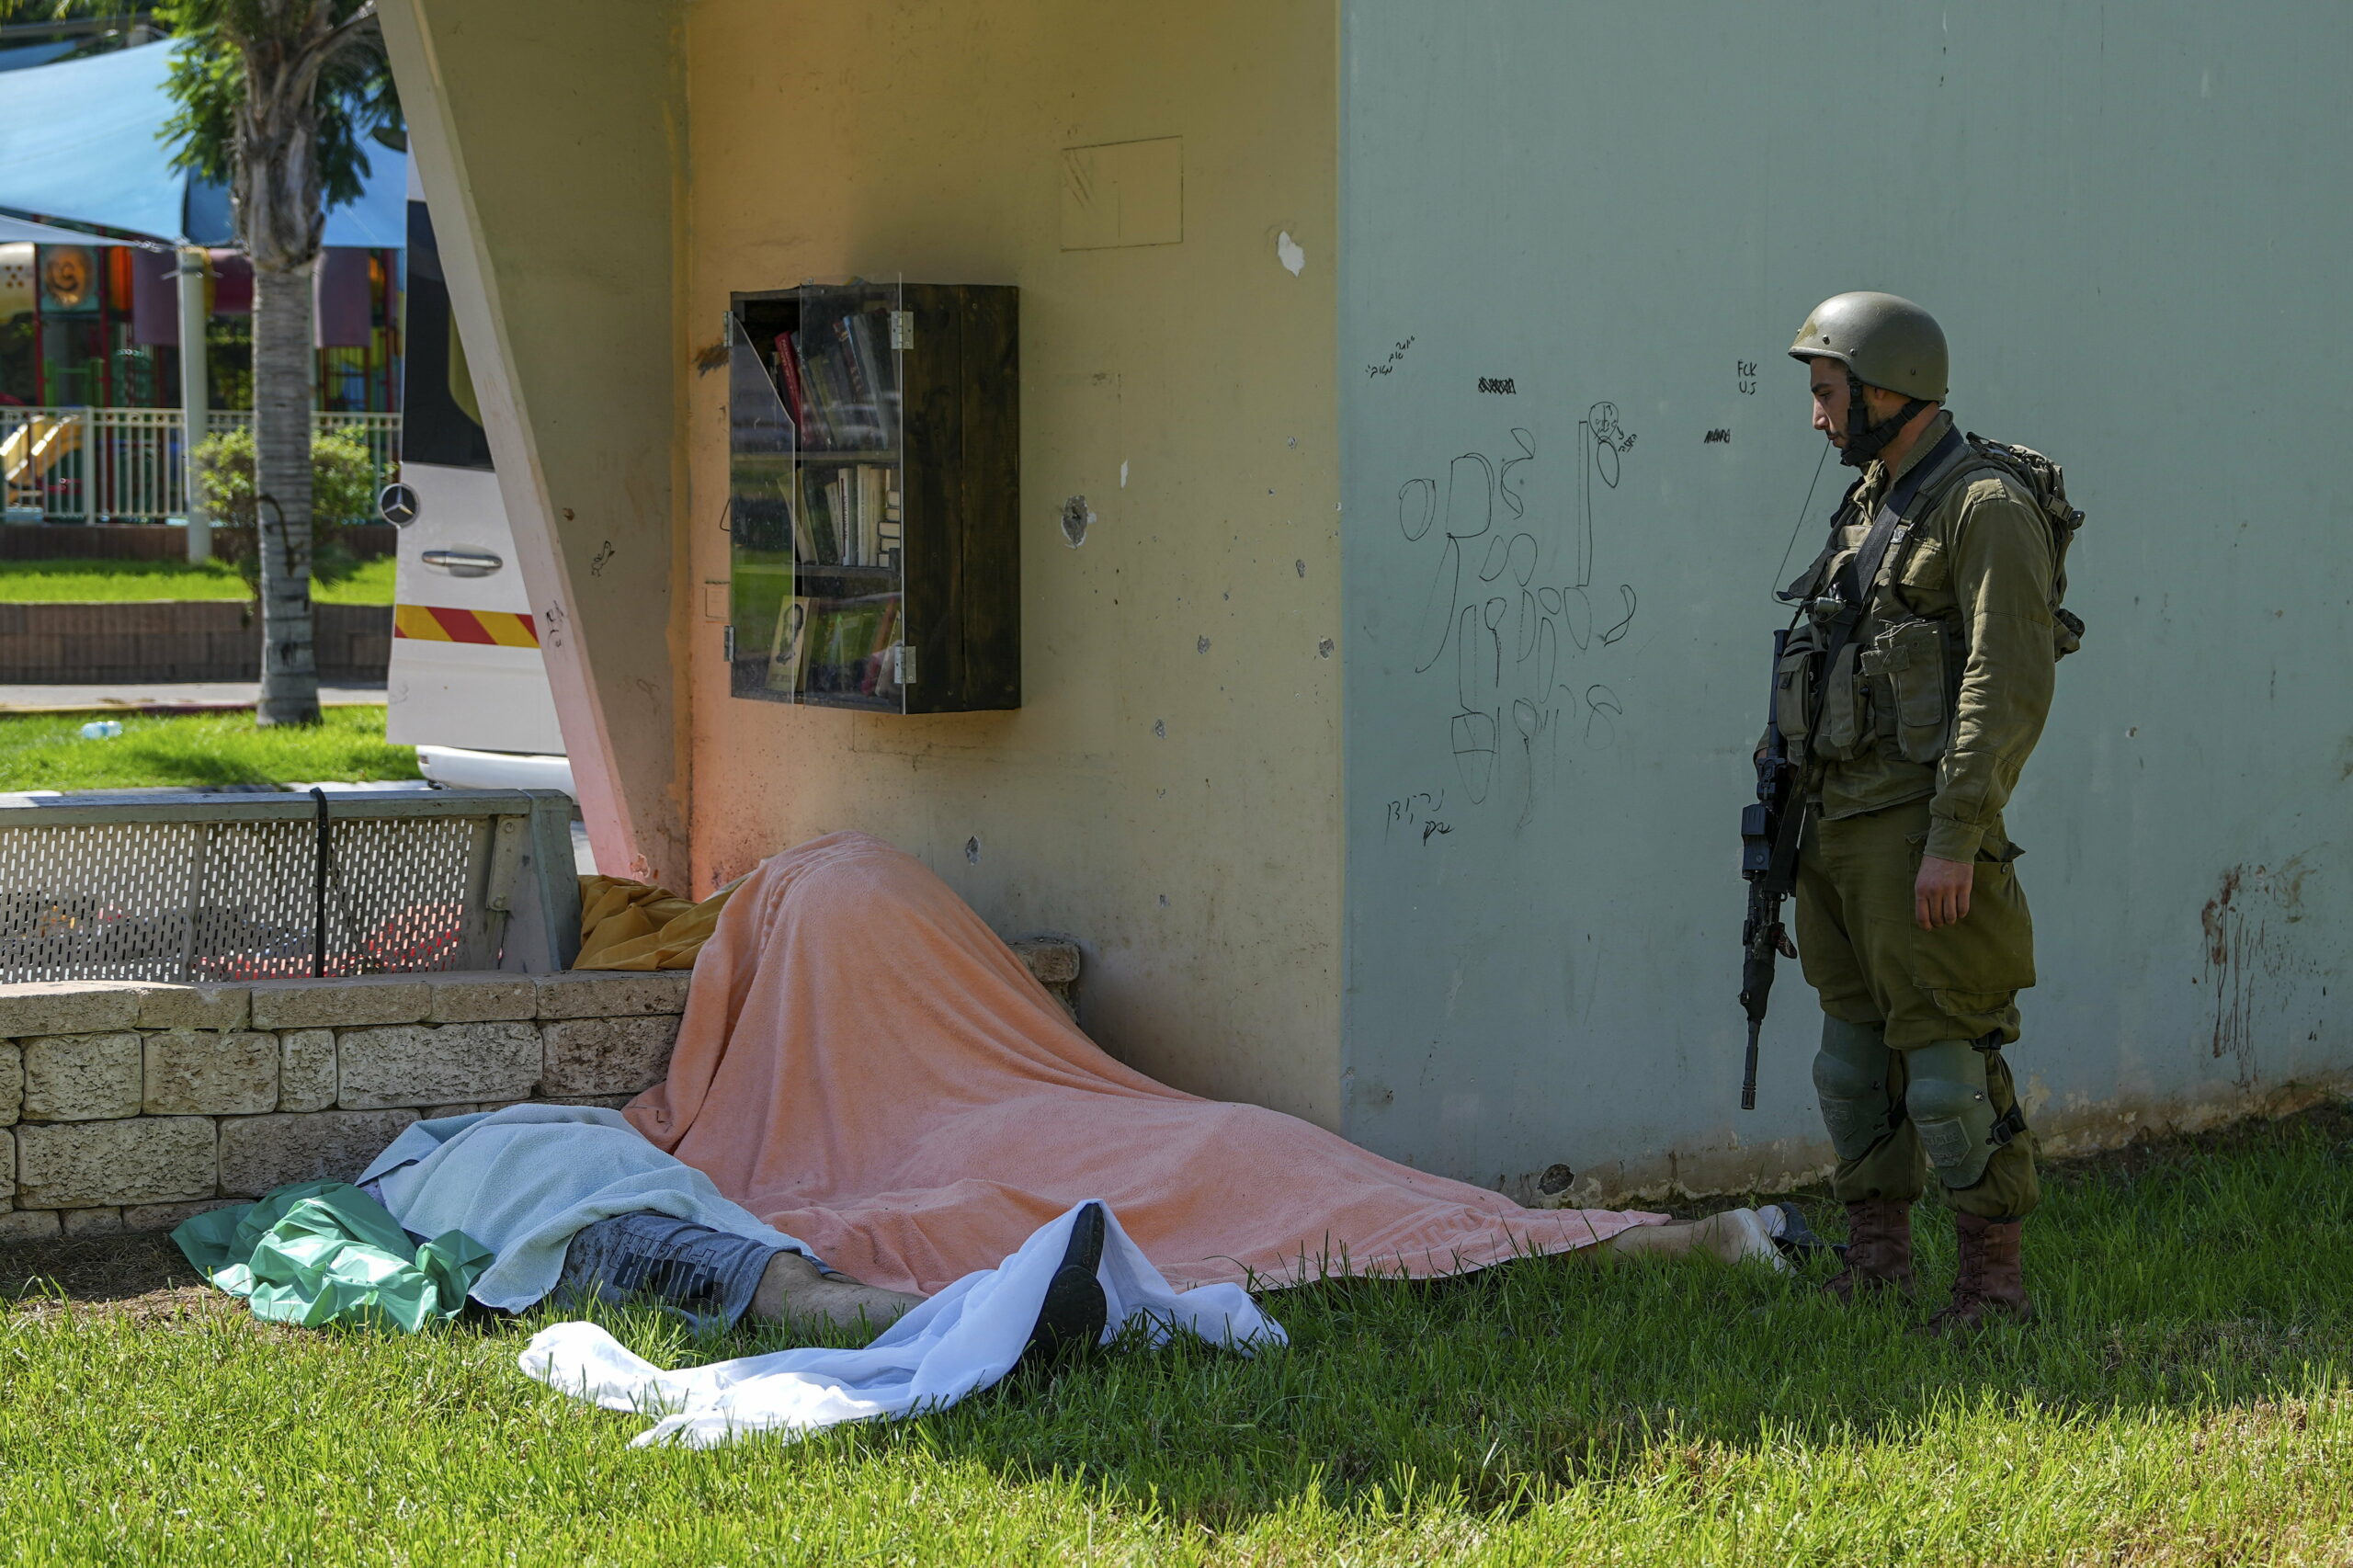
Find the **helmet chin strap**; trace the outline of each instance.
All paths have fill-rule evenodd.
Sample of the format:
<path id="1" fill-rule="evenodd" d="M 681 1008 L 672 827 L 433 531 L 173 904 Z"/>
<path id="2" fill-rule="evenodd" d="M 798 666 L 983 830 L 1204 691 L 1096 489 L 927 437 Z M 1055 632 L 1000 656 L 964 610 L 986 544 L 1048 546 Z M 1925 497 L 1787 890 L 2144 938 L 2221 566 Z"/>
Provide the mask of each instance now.
<path id="1" fill-rule="evenodd" d="M 1847 417 L 1847 442 L 1841 449 L 1841 465 L 1860 469 L 1871 462 L 1905 424 L 1931 404 L 1927 400 L 1910 398 L 1898 412 L 1875 425 L 1869 422 L 1864 385 L 1851 369 L 1847 371 L 1849 403 Z"/>

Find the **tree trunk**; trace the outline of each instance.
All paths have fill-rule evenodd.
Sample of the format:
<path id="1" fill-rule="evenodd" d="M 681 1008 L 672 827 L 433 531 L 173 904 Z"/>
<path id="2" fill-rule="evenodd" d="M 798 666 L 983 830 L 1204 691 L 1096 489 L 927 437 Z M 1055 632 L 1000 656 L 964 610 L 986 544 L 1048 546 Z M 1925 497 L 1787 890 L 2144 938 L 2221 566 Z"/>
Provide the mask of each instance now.
<path id="1" fill-rule="evenodd" d="M 317 722 L 320 717 L 310 590 L 313 534 L 311 445 L 313 346 L 312 280 L 324 225 L 317 153 L 319 118 L 314 97 L 319 72 L 338 33 L 328 0 L 260 0 L 242 19 L 248 29 L 235 36 L 244 64 L 244 92 L 236 117 L 233 197 L 241 243 L 255 269 L 253 376 L 256 416 L 257 544 L 260 552 L 263 651 L 258 721 L 263 725 Z"/>
<path id="2" fill-rule="evenodd" d="M 263 725 L 317 723 L 320 718 L 311 589 L 313 528 L 311 370 L 313 344 L 312 264 L 287 272 L 256 268 L 253 326 L 256 515 L 263 646 L 257 722 Z"/>

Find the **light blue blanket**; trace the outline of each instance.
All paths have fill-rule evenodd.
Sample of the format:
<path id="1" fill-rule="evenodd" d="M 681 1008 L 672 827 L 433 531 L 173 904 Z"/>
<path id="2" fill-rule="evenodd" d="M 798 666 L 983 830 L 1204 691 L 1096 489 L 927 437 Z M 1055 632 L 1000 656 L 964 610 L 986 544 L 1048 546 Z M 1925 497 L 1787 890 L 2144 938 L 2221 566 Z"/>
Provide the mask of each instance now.
<path id="1" fill-rule="evenodd" d="M 516 1312 L 541 1301 L 557 1282 L 571 1237 L 589 1224 L 621 1214 L 645 1212 L 666 1215 L 813 1256 L 813 1251 L 722 1197 L 708 1176 L 652 1145 L 617 1112 L 597 1108 L 521 1104 L 500 1110 L 417 1122 L 403 1133 L 361 1175 L 358 1185 L 371 1188 L 405 1230 L 427 1237 L 459 1230 L 495 1254 L 495 1260 L 474 1284 L 470 1294 L 488 1306 Z"/>

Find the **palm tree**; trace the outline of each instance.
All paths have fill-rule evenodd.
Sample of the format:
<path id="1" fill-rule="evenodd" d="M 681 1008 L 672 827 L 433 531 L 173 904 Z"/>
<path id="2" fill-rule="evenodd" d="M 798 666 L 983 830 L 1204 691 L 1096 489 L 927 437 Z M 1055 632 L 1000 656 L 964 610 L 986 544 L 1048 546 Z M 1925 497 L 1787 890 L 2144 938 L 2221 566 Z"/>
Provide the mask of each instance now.
<path id="1" fill-rule="evenodd" d="M 371 0 L 165 0 L 156 18 L 188 44 L 173 63 L 172 89 L 183 107 L 168 129 L 180 137 L 178 164 L 231 187 L 238 240 L 254 268 L 253 369 L 262 655 L 257 722 L 263 725 L 317 722 L 320 716 L 310 590 L 313 534 L 312 460 L 313 275 L 320 252 L 327 201 L 355 198 L 368 166 L 359 138 L 368 131 L 398 133 L 399 115 Z"/>
<path id="2" fill-rule="evenodd" d="M 165 131 L 177 141 L 176 165 L 231 187 L 239 244 L 254 267 L 253 373 L 263 658 L 257 720 L 263 725 L 317 722 L 319 712 L 310 581 L 313 536 L 311 420 L 314 333 L 313 283 L 327 205 L 355 199 L 369 167 L 362 137 L 402 146 L 402 121 L 371 0 L 160 0 L 153 19 L 183 41 L 170 80 L 181 109 Z M 126 16 L 147 8 L 136 0 L 0 0 L 0 19 L 32 10 L 53 16 Z"/>

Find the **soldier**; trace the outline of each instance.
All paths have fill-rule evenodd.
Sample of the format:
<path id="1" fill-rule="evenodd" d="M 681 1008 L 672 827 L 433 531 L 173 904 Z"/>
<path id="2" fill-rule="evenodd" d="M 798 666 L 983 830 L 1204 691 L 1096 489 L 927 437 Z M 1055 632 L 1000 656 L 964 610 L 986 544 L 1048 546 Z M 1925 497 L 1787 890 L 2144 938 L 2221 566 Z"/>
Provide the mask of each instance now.
<path id="1" fill-rule="evenodd" d="M 1803 762 L 1808 816 L 1799 854 L 1796 926 L 1802 969 L 1825 1014 L 1813 1077 L 1837 1161 L 1834 1189 L 1847 1209 L 1850 1241 L 1845 1267 L 1824 1288 L 1842 1301 L 1871 1290 L 1913 1291 L 1910 1211 L 1932 1167 L 1957 1213 L 1960 1265 L 1951 1300 L 1927 1324 L 1937 1334 L 1974 1327 L 1991 1315 L 2032 1316 L 2020 1268 L 2021 1227 L 2040 1198 L 2032 1144 L 2002 1051 L 2020 1036 L 2016 994 L 2035 982 L 2030 920 L 2001 813 L 2046 720 L 2056 659 L 2079 624 L 2058 608 L 2065 537 L 2002 451 L 1960 434 L 1947 411 L 1947 340 L 1925 309 L 1887 293 L 1846 292 L 1817 307 L 1789 351 L 1808 369 L 1815 426 L 1861 474 L 1835 515 L 1828 547 L 1786 595 L 1808 607 L 1777 676 L 1779 723 Z"/>

